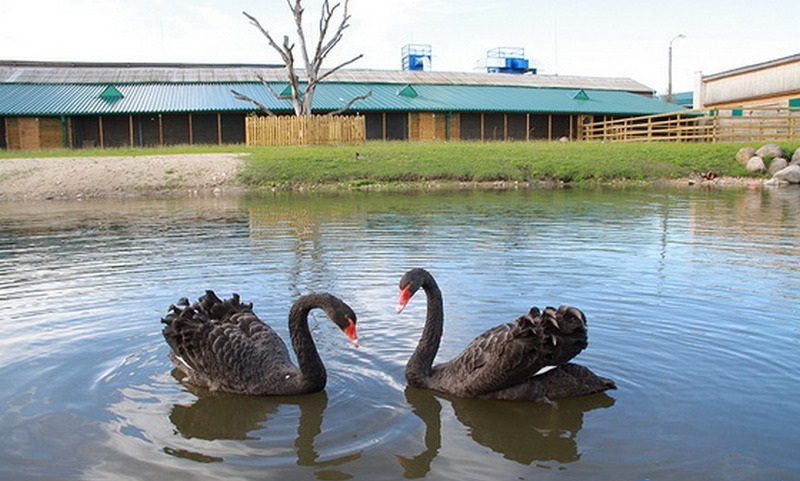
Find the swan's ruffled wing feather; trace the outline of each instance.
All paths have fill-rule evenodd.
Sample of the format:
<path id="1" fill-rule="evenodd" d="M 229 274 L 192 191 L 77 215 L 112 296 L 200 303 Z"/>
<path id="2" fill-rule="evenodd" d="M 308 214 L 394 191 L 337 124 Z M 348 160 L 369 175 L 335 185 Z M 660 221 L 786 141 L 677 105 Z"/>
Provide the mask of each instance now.
<path id="1" fill-rule="evenodd" d="M 259 319 L 252 311 L 252 305 L 239 304 L 237 296 L 222 302 L 211 293 L 207 293 L 193 307 L 175 308 L 161 321 L 166 325 L 162 333 L 172 349 L 177 367 L 189 375 L 190 382 L 216 390 L 229 390 L 234 386 L 250 385 L 257 386 L 275 376 L 280 377 L 285 375 L 282 370 L 295 368 L 290 364 L 288 349 L 277 333 Z"/>
<path id="2" fill-rule="evenodd" d="M 441 375 L 456 379 L 458 394 L 466 396 L 477 396 L 521 383 L 535 374 L 541 367 L 566 363 L 586 346 L 586 328 L 584 315 L 575 308 L 563 306 L 557 310 L 548 306 L 541 314 L 537 308 L 511 322 L 497 326 L 483 333 L 470 343 L 461 354 L 442 367 Z"/>

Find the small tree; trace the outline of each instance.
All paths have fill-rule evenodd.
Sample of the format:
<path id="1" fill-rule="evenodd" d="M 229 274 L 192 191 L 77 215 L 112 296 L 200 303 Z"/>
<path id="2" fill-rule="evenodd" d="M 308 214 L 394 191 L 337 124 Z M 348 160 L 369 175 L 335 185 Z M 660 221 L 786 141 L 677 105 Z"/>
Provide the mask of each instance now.
<path id="1" fill-rule="evenodd" d="M 342 68 L 362 58 L 362 53 L 327 71 L 322 71 L 323 62 L 335 46 L 341 41 L 345 29 L 349 27 L 350 15 L 348 11 L 349 0 L 345 0 L 340 23 L 331 33 L 332 22 L 336 12 L 343 4 L 337 3 L 331 7 L 328 0 L 324 0 L 322 5 L 319 26 L 319 38 L 312 56 L 310 56 L 303 28 L 302 20 L 304 11 L 301 0 L 286 0 L 294 17 L 300 50 L 305 67 L 305 82 L 302 81 L 295 66 L 294 43 L 290 43 L 289 37 L 284 35 L 283 42 L 280 46 L 257 19 L 246 12 L 242 12 L 250 21 L 266 38 L 270 46 L 279 53 L 284 63 L 290 87 L 288 95 L 276 92 L 262 76 L 258 76 L 262 83 L 277 100 L 291 100 L 296 116 L 311 116 L 315 91 L 320 82 Z M 232 91 L 236 98 L 252 103 L 269 115 L 276 115 L 271 110 L 259 102 L 236 91 Z M 339 110 L 329 113 L 332 115 L 340 113 L 350 108 L 357 101 L 371 96 L 371 91 L 363 95 L 355 97 Z"/>

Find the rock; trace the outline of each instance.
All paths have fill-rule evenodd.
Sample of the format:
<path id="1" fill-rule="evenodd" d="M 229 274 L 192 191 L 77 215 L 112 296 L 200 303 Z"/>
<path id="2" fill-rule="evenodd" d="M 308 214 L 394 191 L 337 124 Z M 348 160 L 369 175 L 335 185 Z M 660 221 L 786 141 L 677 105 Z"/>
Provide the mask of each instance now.
<path id="1" fill-rule="evenodd" d="M 746 168 L 747 172 L 763 172 L 767 170 L 766 166 L 763 159 L 759 156 L 754 156 L 747 161 Z"/>
<path id="2" fill-rule="evenodd" d="M 743 164 L 747 164 L 748 160 L 749 160 L 756 155 L 756 149 L 752 147 L 742 147 L 736 154 L 735 158 L 739 163 Z"/>
<path id="3" fill-rule="evenodd" d="M 781 157 L 777 157 L 772 160 L 769 165 L 768 172 L 770 175 L 774 175 L 777 172 L 787 167 L 788 166 L 788 162 L 785 158 Z"/>
<path id="4" fill-rule="evenodd" d="M 778 144 L 770 143 L 771 144 L 766 144 L 761 147 L 756 151 L 755 155 L 760 157 L 765 160 L 768 159 L 780 157 L 784 157 L 784 153 L 782 148 Z"/>
<path id="5" fill-rule="evenodd" d="M 793 184 L 800 184 L 800 166 L 796 165 L 792 165 L 785 168 L 777 172 L 773 175 L 773 179 L 777 179 L 778 181 L 785 182 Z"/>
<path id="6" fill-rule="evenodd" d="M 791 160 L 790 164 L 800 164 L 800 148 L 799 148 L 797 149 L 796 149 L 791 158 Z"/>

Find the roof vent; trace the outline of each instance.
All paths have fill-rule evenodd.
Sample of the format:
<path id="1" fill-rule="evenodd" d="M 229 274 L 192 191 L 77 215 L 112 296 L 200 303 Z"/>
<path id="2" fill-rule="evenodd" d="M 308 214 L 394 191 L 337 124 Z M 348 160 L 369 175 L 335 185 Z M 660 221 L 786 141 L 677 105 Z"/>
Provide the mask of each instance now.
<path id="1" fill-rule="evenodd" d="M 578 91 L 572 96 L 573 99 L 578 100 L 589 100 L 589 95 L 582 89 Z"/>
<path id="2" fill-rule="evenodd" d="M 109 85 L 103 91 L 99 96 L 99 98 L 109 103 L 113 103 L 125 97 L 123 95 L 119 90 L 113 86 Z"/>
<path id="3" fill-rule="evenodd" d="M 278 94 L 281 99 L 289 99 L 293 98 L 292 89 L 292 84 L 287 84 L 285 88 Z M 300 83 L 302 84 L 298 84 L 299 96 L 302 99 L 304 95 L 304 84 Z"/>
<path id="4" fill-rule="evenodd" d="M 409 84 L 408 84 L 398 91 L 398 95 L 411 98 L 416 98 L 418 95 L 417 91 Z"/>

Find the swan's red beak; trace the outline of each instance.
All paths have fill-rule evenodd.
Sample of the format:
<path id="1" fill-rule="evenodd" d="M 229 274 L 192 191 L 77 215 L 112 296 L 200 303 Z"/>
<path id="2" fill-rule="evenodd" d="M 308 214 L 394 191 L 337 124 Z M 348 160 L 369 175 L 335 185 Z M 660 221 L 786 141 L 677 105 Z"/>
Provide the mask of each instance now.
<path id="1" fill-rule="evenodd" d="M 356 330 L 356 325 L 353 320 L 349 319 L 349 323 L 348 327 L 344 329 L 344 333 L 350 340 L 353 345 L 357 348 L 359 347 L 357 331 Z"/>
<path id="2" fill-rule="evenodd" d="M 401 290 L 397 306 L 396 307 L 396 312 L 401 313 L 406 306 L 412 296 L 411 291 L 411 284 L 410 284 Z"/>

